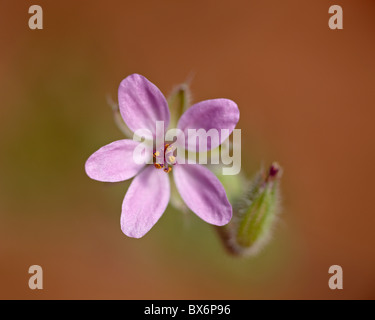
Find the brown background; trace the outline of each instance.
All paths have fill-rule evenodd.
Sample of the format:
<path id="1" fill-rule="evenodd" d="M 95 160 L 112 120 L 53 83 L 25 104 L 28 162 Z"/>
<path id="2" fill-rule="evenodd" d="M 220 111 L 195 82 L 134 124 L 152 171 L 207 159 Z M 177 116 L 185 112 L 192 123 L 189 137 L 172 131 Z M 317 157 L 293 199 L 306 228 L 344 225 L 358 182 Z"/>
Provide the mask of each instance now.
<path id="1" fill-rule="evenodd" d="M 375 18 L 375 1 L 163 1 L 33 1 L 44 9 L 44 30 L 31 31 L 28 27 L 30 1 L 3 0 L 0 4 L 0 98 L 0 298 L 28 298 L 199 299 L 305 298 L 310 299 L 375 298 L 374 215 L 374 195 Z M 271 243 L 258 257 L 245 260 L 232 258 L 225 255 L 211 227 L 192 215 L 186 216 L 170 209 L 146 237 L 140 240 L 129 239 L 121 233 L 119 224 L 121 203 L 128 183 L 106 184 L 92 181 L 84 174 L 84 162 L 93 151 L 105 144 L 123 137 L 114 125 L 106 99 L 108 93 L 116 99 L 117 87 L 122 79 L 135 72 L 145 75 L 167 95 L 176 84 L 193 75 L 192 89 L 195 101 L 220 97 L 232 98 L 240 106 L 244 172 L 251 176 L 260 165 L 277 159 L 285 169 L 283 180 L 284 210 Z M 344 291 L 331 291 L 328 287 L 328 267 L 334 264 L 342 265 L 344 272 Z M 28 266 L 40 264 L 44 271 L 44 291 L 31 291 L 28 287 Z M 328 28 L 328 7 L 334 4 L 342 5 L 344 12 L 344 29 L 333 31 Z"/>

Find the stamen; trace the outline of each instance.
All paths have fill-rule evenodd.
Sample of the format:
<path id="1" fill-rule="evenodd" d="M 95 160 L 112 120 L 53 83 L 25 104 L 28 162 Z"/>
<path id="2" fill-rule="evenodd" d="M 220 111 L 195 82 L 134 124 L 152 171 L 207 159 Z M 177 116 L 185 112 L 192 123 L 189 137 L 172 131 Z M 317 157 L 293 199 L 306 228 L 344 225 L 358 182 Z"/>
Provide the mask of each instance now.
<path id="1" fill-rule="evenodd" d="M 173 151 L 175 148 L 174 146 L 169 144 L 165 144 L 163 149 L 153 152 L 154 163 L 154 167 L 157 169 L 163 169 L 164 172 L 168 173 L 172 171 L 172 165 L 176 165 L 176 159 L 174 155 L 173 156 Z M 160 157 L 164 157 L 162 159 L 158 158 Z"/>

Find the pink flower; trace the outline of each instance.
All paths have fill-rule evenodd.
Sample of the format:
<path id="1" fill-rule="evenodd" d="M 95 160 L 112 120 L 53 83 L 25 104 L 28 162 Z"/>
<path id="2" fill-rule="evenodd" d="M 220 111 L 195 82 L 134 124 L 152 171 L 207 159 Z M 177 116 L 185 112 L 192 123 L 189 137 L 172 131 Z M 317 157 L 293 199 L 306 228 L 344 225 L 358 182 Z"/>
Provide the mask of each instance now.
<path id="1" fill-rule="evenodd" d="M 172 171 L 175 185 L 187 207 L 205 221 L 211 224 L 221 226 L 227 224 L 232 218 L 232 209 L 223 186 L 214 174 L 204 166 L 197 164 L 177 164 L 171 169 L 162 165 L 148 165 L 135 163 L 133 159 L 133 152 L 140 142 L 126 139 L 116 141 L 104 146 L 90 156 L 85 165 L 86 172 L 89 177 L 96 180 L 106 182 L 115 182 L 122 181 L 135 177 L 126 193 L 122 206 L 121 223 L 121 230 L 129 237 L 139 238 L 145 235 L 159 219 L 167 208 L 170 196 L 170 184 L 168 172 Z M 155 127 L 156 121 L 164 121 L 165 127 L 169 126 L 170 116 L 167 102 L 164 96 L 158 88 L 144 77 L 134 73 L 121 82 L 119 89 L 119 106 L 121 115 L 126 124 L 133 132 L 139 129 L 149 129 L 155 137 Z M 177 127 L 185 133 L 189 128 L 218 129 L 228 129 L 229 134 L 233 131 L 239 119 L 239 111 L 237 106 L 233 101 L 226 99 L 214 99 L 200 102 L 190 107 L 180 118 Z M 221 135 L 219 145 L 230 135 Z M 218 145 L 210 145 L 211 149 Z"/>

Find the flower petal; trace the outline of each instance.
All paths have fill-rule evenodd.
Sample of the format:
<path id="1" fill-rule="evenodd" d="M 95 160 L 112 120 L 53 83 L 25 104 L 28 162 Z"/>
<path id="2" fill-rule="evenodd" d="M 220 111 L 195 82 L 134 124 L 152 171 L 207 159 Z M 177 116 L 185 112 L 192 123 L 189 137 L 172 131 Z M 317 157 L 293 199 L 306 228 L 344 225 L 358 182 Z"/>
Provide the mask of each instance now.
<path id="1" fill-rule="evenodd" d="M 228 99 L 214 99 L 210 100 L 206 100 L 193 105 L 182 115 L 178 123 L 178 128 L 184 132 L 186 141 L 186 148 L 190 150 L 197 151 L 188 144 L 188 129 L 203 129 L 208 132 L 211 129 L 215 129 L 219 131 L 219 140 L 215 143 L 211 143 L 211 139 L 208 139 L 207 144 L 207 150 L 213 149 L 219 146 L 223 141 L 227 139 L 239 121 L 239 110 L 236 103 Z M 227 129 L 227 134 L 221 134 L 221 129 Z M 205 151 L 205 148 L 200 148 L 200 151 Z"/>
<path id="2" fill-rule="evenodd" d="M 125 196 L 122 207 L 121 222 L 121 228 L 124 234 L 130 237 L 139 238 L 145 235 L 159 219 L 162 215 L 167 207 L 170 196 L 170 187 L 168 175 L 162 170 L 158 170 L 150 165 L 144 169 L 141 173 L 134 178 Z"/>
<path id="3" fill-rule="evenodd" d="M 170 115 L 167 102 L 164 96 L 156 86 L 144 77 L 138 74 L 132 74 L 123 80 L 119 86 L 118 95 L 120 112 L 127 126 L 134 132 L 139 129 L 149 129 L 155 137 L 155 125 L 156 121 L 164 121 L 164 125 L 165 129 L 169 126 Z"/>
<path id="4" fill-rule="evenodd" d="M 174 176 L 174 180 L 178 190 L 182 198 L 188 207 L 202 219 L 208 223 L 220 226 L 227 224 L 232 219 L 232 207 L 229 202 L 224 188 L 218 179 L 210 170 L 203 166 L 196 164 L 193 165 L 185 164 L 183 165 L 178 165 L 173 168 Z"/>
<path id="5" fill-rule="evenodd" d="M 137 174 L 144 164 L 138 164 L 134 161 L 133 156 L 134 149 L 141 143 L 131 140 L 124 139 L 116 141 L 104 146 L 91 155 L 87 161 L 86 160 L 85 168 L 87 175 L 92 179 L 104 182 L 117 182 L 126 180 L 131 178 Z"/>

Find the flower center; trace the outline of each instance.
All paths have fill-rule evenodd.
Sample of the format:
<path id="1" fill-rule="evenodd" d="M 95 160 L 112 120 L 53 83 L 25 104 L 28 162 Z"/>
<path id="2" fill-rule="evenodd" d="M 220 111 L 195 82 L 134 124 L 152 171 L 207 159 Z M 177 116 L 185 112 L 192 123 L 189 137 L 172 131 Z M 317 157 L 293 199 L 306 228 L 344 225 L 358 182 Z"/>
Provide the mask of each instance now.
<path id="1" fill-rule="evenodd" d="M 172 166 L 177 164 L 175 156 L 173 154 L 175 148 L 169 144 L 165 144 L 164 148 L 160 150 L 155 151 L 153 154 L 153 163 L 155 168 L 158 169 L 163 169 L 164 172 L 168 173 L 172 171 Z"/>

